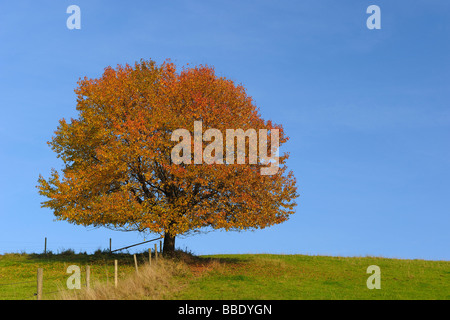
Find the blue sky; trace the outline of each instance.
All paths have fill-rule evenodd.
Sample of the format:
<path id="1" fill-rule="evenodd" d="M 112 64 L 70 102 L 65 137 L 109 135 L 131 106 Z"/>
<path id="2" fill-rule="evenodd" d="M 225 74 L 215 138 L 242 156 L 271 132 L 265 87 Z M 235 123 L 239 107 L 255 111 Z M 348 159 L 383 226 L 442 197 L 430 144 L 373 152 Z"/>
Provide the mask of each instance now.
<path id="1" fill-rule="evenodd" d="M 443 1 L 326 0 L 292 1 L 85 1 L 3 1 L 0 5 L 0 170 L 0 252 L 41 252 L 47 236 L 49 249 L 55 252 L 68 248 L 90 252 L 108 247 L 110 237 L 115 248 L 144 240 L 141 235 L 81 227 L 55 221 L 51 211 L 40 207 L 41 198 L 35 188 L 39 174 L 48 177 L 51 167 L 60 168 L 62 164 L 47 145 L 61 118 L 76 117 L 74 88 L 79 77 L 99 77 L 106 66 L 151 59 L 160 63 L 169 58 L 178 65 L 191 64 L 208 64 L 214 66 L 217 73 L 244 85 L 260 109 L 263 117 L 282 124 L 290 140 L 283 150 L 290 152 L 289 166 L 296 176 L 300 195 L 296 214 L 287 222 L 264 230 L 238 233 L 217 232 L 178 239 L 176 246 L 200 254 L 225 253 L 270 253 L 357 256 L 380 256 L 396 258 L 450 260 L 450 192 L 450 3 Z M 81 8 L 81 30 L 68 30 L 66 8 L 74 3 Z M 381 30 L 368 30 L 366 8 L 373 3 L 381 8 Z"/>

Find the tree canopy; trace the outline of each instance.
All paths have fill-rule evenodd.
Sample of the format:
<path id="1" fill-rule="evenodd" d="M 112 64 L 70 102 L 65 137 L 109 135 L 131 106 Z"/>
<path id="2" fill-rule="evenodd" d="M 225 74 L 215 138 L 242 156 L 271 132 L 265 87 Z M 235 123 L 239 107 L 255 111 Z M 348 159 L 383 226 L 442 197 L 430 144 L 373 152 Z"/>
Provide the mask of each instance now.
<path id="1" fill-rule="evenodd" d="M 289 155 L 285 153 L 279 155 L 277 173 L 270 175 L 261 175 L 261 169 L 269 164 L 258 155 L 256 163 L 249 163 L 249 137 L 246 141 L 245 165 L 229 161 L 209 163 L 175 163 L 172 158 L 172 151 L 179 141 L 172 141 L 174 130 L 185 128 L 193 135 L 195 122 L 201 121 L 203 132 L 211 127 L 225 133 L 227 129 L 255 130 L 268 133 L 277 131 L 280 146 L 288 140 L 281 126 L 262 119 L 258 109 L 244 87 L 215 74 L 214 68 L 207 66 L 184 67 L 179 72 L 173 63 L 166 61 L 159 65 L 150 60 L 142 60 L 131 66 L 106 67 L 101 77 L 95 79 L 81 78 L 76 89 L 78 117 L 69 121 L 62 118 L 49 144 L 63 162 L 62 170 L 52 170 L 48 180 L 39 175 L 38 185 L 39 193 L 47 198 L 41 206 L 52 209 L 57 219 L 86 226 L 102 226 L 117 230 L 130 230 L 165 235 L 169 250 L 173 250 L 175 236 L 208 229 L 240 230 L 262 228 L 285 221 L 294 213 L 295 200 L 298 196 L 293 172 L 287 170 L 286 161 Z M 202 148 L 205 153 L 208 144 L 203 142 Z M 194 138 L 190 143 L 194 149 Z M 227 151 L 223 145 L 223 155 Z"/>

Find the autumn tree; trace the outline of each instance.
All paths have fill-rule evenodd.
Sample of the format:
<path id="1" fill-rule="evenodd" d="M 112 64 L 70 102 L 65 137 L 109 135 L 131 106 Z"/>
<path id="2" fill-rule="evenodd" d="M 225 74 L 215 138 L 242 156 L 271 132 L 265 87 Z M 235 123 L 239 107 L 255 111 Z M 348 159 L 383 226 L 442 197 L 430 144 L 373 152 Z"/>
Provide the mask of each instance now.
<path id="1" fill-rule="evenodd" d="M 249 137 L 245 141 L 245 164 L 225 160 L 212 163 L 174 163 L 172 155 L 175 146 L 187 137 L 177 140 L 172 136 L 175 130 L 184 128 L 194 136 L 194 122 L 202 122 L 202 132 L 211 127 L 225 133 L 227 129 L 255 130 L 264 133 L 279 132 L 279 147 L 288 140 L 281 126 L 262 119 L 256 106 L 243 87 L 226 78 L 217 76 L 213 68 L 208 66 L 184 67 L 178 71 L 173 63 L 167 61 L 159 65 L 152 61 L 142 60 L 132 66 L 107 67 L 98 79 L 80 79 L 76 88 L 78 117 L 69 121 L 62 119 L 49 144 L 63 162 L 62 170 L 52 170 L 48 180 L 39 175 L 38 185 L 39 193 L 47 198 L 41 206 L 52 209 L 57 219 L 80 225 L 159 234 L 164 237 L 164 253 L 172 253 L 175 247 L 175 237 L 205 230 L 223 229 L 228 230 L 242 230 L 263 228 L 286 221 L 293 212 L 297 195 L 294 175 L 286 167 L 287 153 L 279 154 L 277 173 L 269 175 L 261 174 L 261 169 L 269 165 L 258 155 L 256 163 L 249 163 Z M 211 156 L 217 156 L 227 151 L 224 144 L 222 150 L 215 150 Z M 190 158 L 185 149 L 180 155 Z M 205 153 L 208 144 L 203 142 L 202 148 Z M 268 153 L 272 150 L 268 136 Z M 192 151 L 196 139 L 191 139 Z"/>

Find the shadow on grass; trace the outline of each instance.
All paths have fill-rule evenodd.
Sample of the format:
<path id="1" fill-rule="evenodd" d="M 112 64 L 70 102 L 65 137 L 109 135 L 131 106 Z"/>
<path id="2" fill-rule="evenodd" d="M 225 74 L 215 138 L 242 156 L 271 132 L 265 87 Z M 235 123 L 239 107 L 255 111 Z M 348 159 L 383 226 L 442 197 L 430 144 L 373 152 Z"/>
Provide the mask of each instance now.
<path id="1" fill-rule="evenodd" d="M 149 260 L 149 254 L 148 250 L 136 253 L 122 252 L 114 252 L 112 253 L 108 250 L 98 250 L 91 254 L 84 252 L 77 253 L 71 249 L 67 249 L 56 253 L 50 251 L 46 253 L 31 253 L 27 254 L 13 253 L 6 254 L 3 256 L 15 256 L 20 257 L 21 262 L 25 263 L 30 262 L 53 262 L 76 263 L 84 264 L 117 260 L 122 264 L 134 265 L 134 256 L 135 254 L 139 262 Z M 250 259 L 239 257 L 241 258 L 227 257 L 218 257 L 198 256 L 187 250 L 177 249 L 172 255 L 162 255 L 166 259 L 183 262 L 189 265 L 207 265 L 213 263 L 219 263 L 225 265 L 246 263 Z M 152 260 L 156 258 L 154 252 L 152 252 Z M 158 257 L 161 257 L 161 253 L 158 253 Z"/>

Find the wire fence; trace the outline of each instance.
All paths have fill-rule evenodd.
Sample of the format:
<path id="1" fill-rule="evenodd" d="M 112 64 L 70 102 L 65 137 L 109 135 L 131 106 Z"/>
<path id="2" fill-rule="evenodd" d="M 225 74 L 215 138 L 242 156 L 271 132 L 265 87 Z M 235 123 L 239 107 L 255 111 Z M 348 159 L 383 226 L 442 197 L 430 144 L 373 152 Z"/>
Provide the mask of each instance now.
<path id="1" fill-rule="evenodd" d="M 44 269 L 42 296 L 46 299 L 57 298 L 58 293 L 68 289 L 67 282 L 69 278 L 72 274 L 68 272 L 68 267 L 74 265 L 79 266 L 82 272 L 86 272 L 86 267 L 89 265 L 92 272 L 92 281 L 107 283 L 113 281 L 114 271 L 114 260 L 117 258 L 121 266 L 119 278 L 122 278 L 135 271 L 135 265 L 134 256 L 127 253 L 118 253 L 128 248 L 140 245 L 161 239 L 160 237 L 139 243 L 115 250 L 105 251 L 98 255 L 70 254 L 53 255 L 52 253 L 35 255 L 32 265 L 28 265 L 32 262 L 25 260 L 22 263 L 22 258 L 20 254 L 16 254 L 17 260 L 0 269 L 0 300 L 37 300 L 38 278 L 36 274 L 37 267 Z M 148 261 L 150 250 L 137 255 L 140 263 Z M 81 277 L 81 284 L 86 287 L 86 278 Z M 161 252 L 162 250 L 162 242 L 160 241 L 159 246 Z M 155 251 L 157 251 L 157 245 L 155 244 Z M 7 279 L 13 280 L 8 283 Z"/>
<path id="2" fill-rule="evenodd" d="M 0 300 L 35 300 L 37 295 L 37 279 L 34 280 L 17 282 L 4 283 L 0 283 Z M 51 289 L 44 290 L 43 294 L 47 296 L 61 292 L 60 289 L 54 289 L 59 287 L 63 289 L 63 284 L 65 280 L 61 277 L 54 277 L 46 279 L 45 278 L 47 286 Z"/>
<path id="3" fill-rule="evenodd" d="M 47 238 L 45 237 L 40 245 L 37 241 L 30 241 L 4 240 L 0 240 L 0 254 L 8 254 L 9 252 L 32 253 L 40 252 L 43 253 L 56 253 L 56 254 L 67 251 L 87 252 L 104 251 L 119 251 L 157 240 L 162 240 L 162 237 L 158 237 L 150 240 L 145 240 L 141 242 L 126 246 L 123 246 L 119 249 L 112 249 L 111 238 L 109 238 L 109 247 L 107 247 L 107 242 L 101 245 L 94 245 L 92 242 L 64 241 L 59 240 L 54 242 L 50 240 L 47 244 Z"/>

